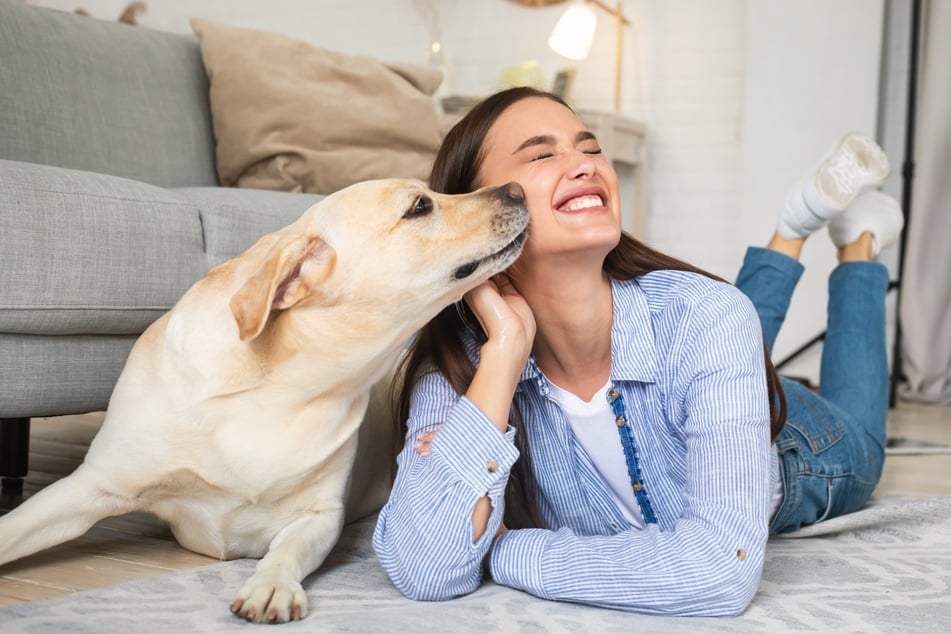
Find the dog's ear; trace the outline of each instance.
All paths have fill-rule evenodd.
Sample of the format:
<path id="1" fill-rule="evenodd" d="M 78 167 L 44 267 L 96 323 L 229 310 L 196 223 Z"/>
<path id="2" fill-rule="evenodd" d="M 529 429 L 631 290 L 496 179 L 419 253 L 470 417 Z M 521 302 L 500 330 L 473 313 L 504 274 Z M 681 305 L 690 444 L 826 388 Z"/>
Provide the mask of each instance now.
<path id="1" fill-rule="evenodd" d="M 289 308 L 314 293 L 317 286 L 328 276 L 334 265 L 335 257 L 333 249 L 317 236 L 306 240 L 295 240 L 288 244 L 278 245 L 270 251 L 260 270 L 248 279 L 230 300 L 230 307 L 238 326 L 240 339 L 246 341 L 253 339 L 262 332 L 272 311 Z"/>

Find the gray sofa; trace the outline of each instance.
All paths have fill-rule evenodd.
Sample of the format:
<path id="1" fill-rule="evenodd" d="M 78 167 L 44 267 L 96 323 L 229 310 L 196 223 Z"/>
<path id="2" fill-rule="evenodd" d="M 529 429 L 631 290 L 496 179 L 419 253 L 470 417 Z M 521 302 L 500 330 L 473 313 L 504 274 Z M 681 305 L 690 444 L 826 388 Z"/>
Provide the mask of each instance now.
<path id="1" fill-rule="evenodd" d="M 0 0 L 0 471 L 7 494 L 16 496 L 26 474 L 30 418 L 103 411 L 134 340 L 153 321 L 172 307 L 185 290 L 213 266 L 246 250 L 259 236 L 286 225 L 322 197 L 314 195 L 219 188 L 207 80 L 197 39 L 190 35 L 171 34 L 26 5 L 19 0 Z"/>

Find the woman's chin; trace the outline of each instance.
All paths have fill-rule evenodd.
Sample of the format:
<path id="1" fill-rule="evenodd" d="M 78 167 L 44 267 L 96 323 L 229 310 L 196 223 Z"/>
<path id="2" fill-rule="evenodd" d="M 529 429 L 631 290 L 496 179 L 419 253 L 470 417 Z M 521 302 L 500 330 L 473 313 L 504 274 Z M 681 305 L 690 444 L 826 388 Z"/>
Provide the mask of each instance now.
<path id="1" fill-rule="evenodd" d="M 602 258 L 618 245 L 620 238 L 620 229 L 616 226 L 612 229 L 607 227 L 596 230 L 590 227 L 583 230 L 577 229 L 566 233 L 557 239 L 545 240 L 540 240 L 533 244 L 531 236 L 526 246 L 525 253 L 528 257 L 560 256 L 575 255 Z"/>

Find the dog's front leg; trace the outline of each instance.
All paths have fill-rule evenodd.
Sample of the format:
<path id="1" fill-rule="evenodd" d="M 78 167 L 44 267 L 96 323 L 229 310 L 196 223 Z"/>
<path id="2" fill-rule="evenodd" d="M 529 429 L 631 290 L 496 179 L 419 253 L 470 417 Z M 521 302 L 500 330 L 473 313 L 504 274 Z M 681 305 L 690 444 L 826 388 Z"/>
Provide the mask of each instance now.
<path id="1" fill-rule="evenodd" d="M 242 586 L 231 606 L 232 612 L 251 621 L 261 623 L 277 623 L 303 619 L 307 612 L 307 602 L 301 581 L 320 566 L 339 538 L 344 520 L 344 508 L 341 504 L 339 508 L 308 513 L 282 529 L 271 543 L 267 554 L 260 560 L 252 577 Z"/>

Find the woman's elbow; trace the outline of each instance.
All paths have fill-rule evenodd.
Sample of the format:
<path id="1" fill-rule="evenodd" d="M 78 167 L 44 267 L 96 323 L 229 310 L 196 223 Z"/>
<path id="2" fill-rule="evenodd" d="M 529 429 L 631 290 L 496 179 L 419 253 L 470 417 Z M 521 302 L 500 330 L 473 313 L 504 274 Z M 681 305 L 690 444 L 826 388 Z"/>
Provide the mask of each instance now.
<path id="1" fill-rule="evenodd" d="M 481 583 L 481 571 L 477 568 L 458 566 L 441 566 L 431 558 L 419 557 L 417 553 L 400 552 L 382 539 L 373 541 L 377 558 L 388 577 L 396 588 L 407 598 L 417 601 L 443 601 L 473 592 Z"/>
<path id="2" fill-rule="evenodd" d="M 742 570 L 726 576 L 714 591 L 708 603 L 710 607 L 709 616 L 723 616 L 734 617 L 743 614 L 753 600 L 759 587 L 761 572 L 761 566 L 755 574 Z"/>
<path id="3" fill-rule="evenodd" d="M 731 561 L 726 561 L 718 557 L 709 560 L 707 570 L 717 570 L 716 574 L 709 577 L 701 584 L 692 587 L 688 584 L 681 585 L 679 592 L 673 591 L 667 595 L 668 600 L 657 607 L 656 613 L 671 616 L 718 617 L 734 617 L 743 614 L 753 600 L 758 590 L 762 570 L 762 566 L 747 567 L 742 565 L 738 566 L 735 558 Z"/>
<path id="4" fill-rule="evenodd" d="M 480 580 L 476 578 L 449 574 L 438 574 L 430 570 L 423 572 L 410 568 L 395 569 L 383 567 L 392 583 L 406 598 L 416 601 L 445 601 L 471 593 L 479 586 Z"/>
<path id="5" fill-rule="evenodd" d="M 409 600 L 424 602 L 433 602 L 446 601 L 472 592 L 472 590 L 460 592 L 450 590 L 449 584 L 430 583 L 425 579 L 414 579 L 408 576 L 398 576 L 390 575 L 391 580 L 396 588 Z"/>
<path id="6" fill-rule="evenodd" d="M 720 616 L 735 617 L 743 614 L 752 601 L 756 593 L 756 587 L 751 589 L 745 587 L 736 587 L 726 590 L 719 599 L 720 608 L 715 615 Z"/>

